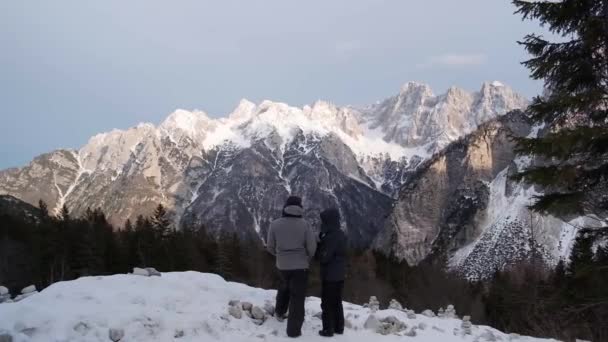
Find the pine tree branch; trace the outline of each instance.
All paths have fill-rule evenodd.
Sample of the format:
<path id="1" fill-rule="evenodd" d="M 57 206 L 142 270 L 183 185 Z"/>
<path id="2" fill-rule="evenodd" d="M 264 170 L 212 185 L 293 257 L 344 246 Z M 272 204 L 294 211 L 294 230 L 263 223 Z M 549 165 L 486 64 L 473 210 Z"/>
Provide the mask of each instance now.
<path id="1" fill-rule="evenodd" d="M 515 13 L 521 15 L 523 20 L 536 20 L 540 21 L 541 26 L 548 26 L 550 32 L 562 35 L 563 36 L 574 33 L 580 27 L 583 20 L 582 15 L 574 16 L 573 13 L 579 13 L 587 9 L 585 6 L 586 4 L 581 5 L 582 0 L 563 0 L 558 2 L 548 1 L 536 1 L 514 0 L 513 4 L 518 8 Z"/>

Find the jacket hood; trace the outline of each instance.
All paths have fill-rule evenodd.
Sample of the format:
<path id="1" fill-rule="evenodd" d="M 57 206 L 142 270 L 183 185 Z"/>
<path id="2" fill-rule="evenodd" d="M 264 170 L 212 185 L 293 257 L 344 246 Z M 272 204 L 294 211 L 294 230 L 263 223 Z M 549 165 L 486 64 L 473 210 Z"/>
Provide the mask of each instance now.
<path id="1" fill-rule="evenodd" d="M 302 217 L 303 215 L 303 208 L 297 205 L 287 205 L 283 210 L 283 216 L 290 217 Z"/>
<path id="2" fill-rule="evenodd" d="M 340 215 L 338 209 L 332 208 L 324 211 L 320 214 L 321 220 L 321 232 L 329 232 L 335 230 L 340 229 Z"/>

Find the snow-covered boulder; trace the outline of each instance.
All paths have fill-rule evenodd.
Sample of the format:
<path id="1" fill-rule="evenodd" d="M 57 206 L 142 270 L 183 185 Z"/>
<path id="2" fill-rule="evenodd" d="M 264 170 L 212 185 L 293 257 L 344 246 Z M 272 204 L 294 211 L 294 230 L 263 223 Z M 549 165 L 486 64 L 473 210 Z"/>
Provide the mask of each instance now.
<path id="1" fill-rule="evenodd" d="M 109 339 L 114 342 L 116 342 L 120 341 L 124 338 L 125 334 L 125 333 L 123 329 L 114 328 L 110 328 L 108 334 Z"/>
<path id="2" fill-rule="evenodd" d="M 377 298 L 376 296 L 371 296 L 369 300 L 368 306 L 372 312 L 374 312 L 378 311 L 380 307 L 380 303 Z"/>
<path id="3" fill-rule="evenodd" d="M 367 319 L 364 324 L 364 328 L 370 330 L 376 331 L 380 325 L 381 324 L 377 317 L 373 314 L 371 314 Z"/>
<path id="4" fill-rule="evenodd" d="M 264 309 L 268 315 L 273 316 L 274 316 L 275 312 L 275 308 L 273 304 L 271 302 L 267 301 L 266 301 L 264 305 Z"/>
<path id="5" fill-rule="evenodd" d="M 150 267 L 144 269 L 147 271 L 148 271 L 149 276 L 161 276 L 161 273 L 154 268 Z"/>
<path id="6" fill-rule="evenodd" d="M 383 335 L 387 335 L 391 334 L 395 332 L 394 329 L 393 325 L 392 325 L 388 323 L 383 323 L 381 322 L 379 326 L 376 328 L 376 332 L 379 334 Z"/>
<path id="7" fill-rule="evenodd" d="M 464 334 L 471 335 L 472 333 L 472 324 L 470 320 L 471 319 L 470 316 L 464 316 L 462 320 L 461 326 L 461 330 L 462 328 Z"/>
<path id="8" fill-rule="evenodd" d="M 413 337 L 417 336 L 417 327 L 413 326 L 415 327 L 413 327 L 404 333 L 404 335 L 409 337 Z"/>
<path id="9" fill-rule="evenodd" d="M 387 317 L 380 319 L 380 325 L 377 327 L 376 332 L 382 335 L 396 334 L 406 329 L 407 325 L 398 319 L 394 316 L 387 316 Z"/>
<path id="10" fill-rule="evenodd" d="M 143 268 L 134 267 L 133 270 L 132 274 L 134 275 L 145 276 L 147 277 L 151 275 L 150 274 L 148 270 Z"/>
<path id="11" fill-rule="evenodd" d="M 4 303 L 8 302 L 11 298 L 11 296 L 9 292 L 9 289 L 3 286 L 0 286 L 0 303 Z"/>
<path id="12" fill-rule="evenodd" d="M 27 294 L 32 293 L 37 291 L 36 287 L 35 285 L 31 285 L 22 289 L 21 294 Z"/>
<path id="13" fill-rule="evenodd" d="M 412 310 L 406 310 L 407 318 L 410 319 L 416 319 L 416 315 L 414 311 Z"/>
<path id="14" fill-rule="evenodd" d="M 251 312 L 253 307 L 253 304 L 249 302 L 242 302 L 241 305 L 242 309 L 245 311 Z"/>
<path id="15" fill-rule="evenodd" d="M 242 309 L 240 305 L 232 305 L 228 307 L 228 313 L 233 317 L 237 319 L 241 319 L 243 314 L 243 313 Z"/>
<path id="16" fill-rule="evenodd" d="M 436 317 L 435 313 L 431 310 L 427 309 L 422 312 L 422 316 L 423 315 L 430 318 L 435 317 Z"/>
<path id="17" fill-rule="evenodd" d="M 497 339 L 493 332 L 489 330 L 485 330 L 480 336 L 481 340 L 490 342 L 494 342 L 498 340 Z"/>
<path id="18" fill-rule="evenodd" d="M 74 324 L 73 330 L 81 334 L 82 335 L 86 335 L 86 334 L 90 329 L 89 325 L 87 323 L 83 322 L 78 322 L 75 326 Z"/>
<path id="19" fill-rule="evenodd" d="M 445 311 L 445 317 L 448 318 L 457 318 L 456 311 L 453 305 L 449 304 L 451 305 L 448 305 Z"/>
<path id="20" fill-rule="evenodd" d="M 257 306 L 253 306 L 251 310 L 251 314 L 253 318 L 253 319 L 260 320 L 264 320 L 266 316 L 264 310 L 261 308 Z"/>
<path id="21" fill-rule="evenodd" d="M 403 307 L 400 302 L 395 299 L 391 299 L 390 303 L 389 304 L 389 309 L 398 310 L 403 310 Z"/>
<path id="22" fill-rule="evenodd" d="M 521 337 L 522 336 L 516 333 L 510 333 L 508 337 L 508 340 L 511 341 L 515 341 L 520 339 Z"/>

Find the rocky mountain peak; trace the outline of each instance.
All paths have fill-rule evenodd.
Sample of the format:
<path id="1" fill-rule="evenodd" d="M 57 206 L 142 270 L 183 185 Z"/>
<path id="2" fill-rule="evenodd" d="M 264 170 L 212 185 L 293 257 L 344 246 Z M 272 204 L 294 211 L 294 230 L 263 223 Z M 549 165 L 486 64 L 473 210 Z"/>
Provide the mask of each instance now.
<path id="1" fill-rule="evenodd" d="M 505 113 L 513 109 L 526 108 L 529 102 L 529 101 L 509 87 L 498 81 L 491 82 L 485 82 L 478 93 L 474 105 L 474 114 L 472 119 L 474 119 L 477 125 L 482 123 L 492 118 L 495 113 Z"/>
<path id="2" fill-rule="evenodd" d="M 248 100 L 243 98 L 239 102 L 237 106 L 233 111 L 228 117 L 231 120 L 242 121 L 250 119 L 256 112 L 257 108 L 256 104 Z"/>
<path id="3" fill-rule="evenodd" d="M 189 111 L 181 109 L 178 109 L 168 116 L 158 127 L 160 132 L 166 134 L 175 141 L 178 141 L 186 137 L 193 140 L 199 140 L 204 138 L 205 134 L 213 125 L 213 121 L 205 112 L 196 110 L 194 111 Z"/>
<path id="4" fill-rule="evenodd" d="M 411 96 L 413 95 L 419 97 L 430 97 L 434 96 L 433 92 L 428 84 L 412 81 L 411 81 L 402 85 L 400 89 L 399 96 Z"/>

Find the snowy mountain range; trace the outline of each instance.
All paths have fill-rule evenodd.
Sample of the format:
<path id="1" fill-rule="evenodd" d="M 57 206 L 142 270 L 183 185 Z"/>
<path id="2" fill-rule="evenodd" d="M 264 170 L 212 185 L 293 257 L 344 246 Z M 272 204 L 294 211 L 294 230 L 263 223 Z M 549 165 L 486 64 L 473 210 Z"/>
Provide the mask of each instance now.
<path id="1" fill-rule="evenodd" d="M 305 216 L 317 227 L 319 211 L 332 205 L 340 209 L 351 246 L 358 248 L 372 248 L 393 253 L 413 264 L 430 256 L 447 253 L 452 264 L 466 270 L 469 277 L 478 278 L 487 273 L 472 261 L 490 257 L 500 266 L 527 255 L 514 243 L 509 245 L 515 251 L 496 255 L 496 241 L 510 241 L 507 232 L 521 235 L 527 247 L 539 245 L 548 258 L 554 260 L 567 252 L 563 236 L 572 236 L 573 232 L 559 229 L 544 234 L 538 229 L 533 239 L 522 227 L 504 231 L 502 222 L 509 222 L 518 227 L 525 226 L 520 218 L 529 214 L 525 208 L 530 200 L 511 201 L 511 196 L 519 196 L 512 188 L 530 191 L 501 179 L 517 165 L 508 134 L 527 135 L 535 131 L 517 109 L 527 107 L 527 100 L 500 82 L 484 83 L 477 93 L 453 87 L 443 94 L 435 95 L 428 85 L 412 82 L 404 85 L 396 95 L 365 107 L 339 106 L 323 101 L 299 108 L 268 100 L 257 104 L 243 99 L 227 117 L 212 118 L 202 111 L 177 110 L 159 125 L 141 124 L 127 130 L 116 130 L 94 136 L 80 150 L 58 150 L 37 157 L 23 168 L 0 171 L 0 194 L 8 194 L 34 205 L 41 198 L 56 212 L 65 204 L 76 216 L 90 207 L 100 207 L 116 225 L 140 215 L 149 215 L 160 202 L 170 209 L 177 225 L 205 225 L 212 233 L 235 232 L 244 239 L 263 242 L 270 221 L 279 215 L 284 199 L 291 193 L 303 196 L 307 208 Z M 512 207 L 513 216 L 507 216 L 493 205 Z"/>

